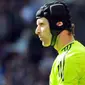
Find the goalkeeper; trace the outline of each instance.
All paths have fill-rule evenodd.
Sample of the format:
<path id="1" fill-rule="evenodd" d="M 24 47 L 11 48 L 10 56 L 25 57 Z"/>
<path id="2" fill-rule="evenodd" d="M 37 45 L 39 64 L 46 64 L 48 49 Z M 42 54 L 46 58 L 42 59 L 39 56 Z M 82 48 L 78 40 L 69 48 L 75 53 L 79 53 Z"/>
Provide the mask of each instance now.
<path id="1" fill-rule="evenodd" d="M 66 4 L 62 2 L 58 2 L 56 1 L 44 5 L 37 11 L 36 16 L 36 21 L 37 27 L 35 31 L 35 32 L 39 37 L 42 42 L 42 45 L 45 47 L 52 46 L 57 50 L 59 54 L 58 55 L 54 61 L 53 65 L 52 66 L 51 72 L 50 74 L 49 85 L 85 85 L 85 48 L 79 41 L 75 40 L 74 35 L 74 29 L 73 31 L 74 26 L 71 21 L 71 17 L 69 11 L 69 10 Z"/>

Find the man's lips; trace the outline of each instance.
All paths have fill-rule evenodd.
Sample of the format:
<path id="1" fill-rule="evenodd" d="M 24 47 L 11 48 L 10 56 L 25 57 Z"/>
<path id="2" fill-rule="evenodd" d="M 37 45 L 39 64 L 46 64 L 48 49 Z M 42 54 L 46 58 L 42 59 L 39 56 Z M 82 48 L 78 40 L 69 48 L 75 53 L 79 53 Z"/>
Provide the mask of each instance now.
<path id="1" fill-rule="evenodd" d="M 40 40 L 42 40 L 42 38 L 43 37 L 39 36 Z"/>

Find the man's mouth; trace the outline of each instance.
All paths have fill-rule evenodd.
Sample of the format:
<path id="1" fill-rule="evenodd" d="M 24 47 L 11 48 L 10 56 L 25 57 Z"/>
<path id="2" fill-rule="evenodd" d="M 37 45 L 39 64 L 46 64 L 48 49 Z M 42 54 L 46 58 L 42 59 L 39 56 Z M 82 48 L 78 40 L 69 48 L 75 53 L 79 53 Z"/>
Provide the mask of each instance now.
<path id="1" fill-rule="evenodd" d="M 43 37 L 39 36 L 40 40 L 42 40 L 42 38 Z"/>

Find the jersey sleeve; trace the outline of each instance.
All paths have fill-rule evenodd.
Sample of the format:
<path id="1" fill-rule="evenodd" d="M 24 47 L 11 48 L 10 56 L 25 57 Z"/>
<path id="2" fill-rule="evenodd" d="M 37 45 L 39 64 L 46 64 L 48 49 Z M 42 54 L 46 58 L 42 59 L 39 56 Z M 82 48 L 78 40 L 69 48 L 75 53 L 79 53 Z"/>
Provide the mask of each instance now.
<path id="1" fill-rule="evenodd" d="M 78 53 L 74 54 L 69 54 L 67 58 L 66 57 L 65 66 L 64 69 L 65 67 L 64 72 L 64 85 L 85 85 L 85 53 Z"/>

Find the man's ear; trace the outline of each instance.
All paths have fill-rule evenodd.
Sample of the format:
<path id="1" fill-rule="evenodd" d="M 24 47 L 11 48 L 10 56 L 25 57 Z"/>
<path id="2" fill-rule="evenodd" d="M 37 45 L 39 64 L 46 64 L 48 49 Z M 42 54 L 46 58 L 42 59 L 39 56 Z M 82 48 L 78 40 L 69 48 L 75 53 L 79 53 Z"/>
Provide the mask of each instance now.
<path id="1" fill-rule="evenodd" d="M 61 21 L 59 21 L 55 24 L 60 27 L 61 26 L 63 25 L 63 22 Z"/>

